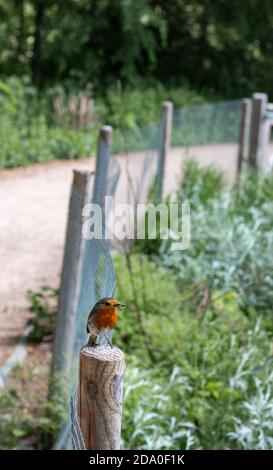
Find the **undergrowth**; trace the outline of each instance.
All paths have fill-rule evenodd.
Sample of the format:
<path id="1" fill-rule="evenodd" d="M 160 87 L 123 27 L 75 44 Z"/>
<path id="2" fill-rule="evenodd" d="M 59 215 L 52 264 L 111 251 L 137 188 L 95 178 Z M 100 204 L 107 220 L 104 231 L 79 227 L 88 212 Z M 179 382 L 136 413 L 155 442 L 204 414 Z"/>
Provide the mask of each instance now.
<path id="1" fill-rule="evenodd" d="M 146 149 L 155 145 L 158 129 L 157 125 L 159 117 L 161 100 L 171 99 L 179 106 L 194 102 L 202 102 L 205 98 L 185 85 L 178 88 L 166 88 L 161 85 L 140 89 L 121 89 L 119 84 L 106 90 L 103 98 L 93 95 L 92 86 L 79 92 L 89 98 L 92 103 L 92 119 L 85 121 L 80 127 L 69 125 L 70 120 L 68 101 L 74 94 L 60 85 L 40 93 L 33 85 L 28 77 L 21 79 L 11 77 L 4 81 L 0 79 L 0 168 L 9 168 L 31 164 L 51 161 L 55 159 L 77 159 L 90 156 L 95 154 L 98 132 L 101 125 L 110 124 L 114 128 L 113 150 L 121 152 Z M 65 110 L 60 118 L 54 109 L 53 102 L 56 97 L 61 98 L 61 108 Z"/>
<path id="2" fill-rule="evenodd" d="M 191 202 L 191 246 L 186 251 L 171 251 L 171 240 L 145 240 L 141 244 L 137 243 L 131 253 L 130 274 L 124 255 L 119 255 L 115 260 L 118 280 L 117 295 L 127 306 L 127 311 L 123 313 L 114 340 L 126 351 L 128 364 L 126 377 L 123 430 L 123 444 L 124 448 L 157 449 L 272 449 L 273 430 L 272 421 L 273 380 L 272 370 L 273 355 L 272 338 L 272 298 L 273 206 L 272 195 L 273 175 L 263 176 L 256 173 L 249 174 L 237 191 L 226 188 L 220 174 L 211 169 L 198 170 L 194 162 L 185 168 L 181 189 L 176 196 L 177 201 Z M 139 313 L 145 330 L 146 340 L 144 342 L 138 323 Z M 146 345 L 147 337 L 153 357 L 149 354 Z M 132 279 L 135 286 L 136 297 L 132 288 Z"/>
<path id="3" fill-rule="evenodd" d="M 50 370 L 50 363 L 51 353 L 48 343 L 45 347 L 36 347 L 36 349 L 29 352 L 28 360 L 21 367 L 17 366 L 13 371 L 4 390 L 0 394 L 0 407 L 1 411 L 0 430 L 0 449 L 5 450 L 17 450 L 24 449 L 33 450 L 50 449 L 54 443 L 62 422 L 67 415 L 67 411 L 64 404 L 69 399 L 62 393 L 54 392 L 54 388 L 48 396 L 48 386 Z M 66 389 L 62 387 L 63 392 Z"/>

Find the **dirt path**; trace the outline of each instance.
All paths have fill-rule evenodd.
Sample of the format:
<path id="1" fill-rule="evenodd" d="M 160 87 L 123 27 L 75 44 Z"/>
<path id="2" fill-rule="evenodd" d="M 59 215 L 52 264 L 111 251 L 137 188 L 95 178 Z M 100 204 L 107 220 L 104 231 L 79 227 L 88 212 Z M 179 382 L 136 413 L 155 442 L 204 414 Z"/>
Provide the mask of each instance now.
<path id="1" fill-rule="evenodd" d="M 58 286 L 60 273 L 70 187 L 72 179 L 72 170 L 85 168 L 94 170 L 94 158 L 89 158 L 76 161 L 58 161 L 46 164 L 35 165 L 27 168 L 20 168 L 0 171 L 0 258 L 1 262 L 0 293 L 0 365 L 10 353 L 12 348 L 22 331 L 26 320 L 28 303 L 26 297 L 27 289 L 37 290 L 43 285 Z M 235 145 L 216 145 L 208 147 L 196 147 L 191 149 L 190 155 L 196 156 L 201 165 L 213 164 L 223 169 L 229 182 L 234 181 L 237 149 Z M 175 190 L 180 180 L 182 161 L 187 158 L 188 152 L 184 149 L 171 149 L 166 168 L 165 194 Z M 118 157 L 122 172 L 117 191 L 116 201 L 126 202 L 128 181 L 126 173 L 126 159 L 123 155 Z M 140 186 L 139 175 L 144 155 L 139 152 L 128 156 L 127 161 L 129 170 L 134 180 L 138 179 Z"/>

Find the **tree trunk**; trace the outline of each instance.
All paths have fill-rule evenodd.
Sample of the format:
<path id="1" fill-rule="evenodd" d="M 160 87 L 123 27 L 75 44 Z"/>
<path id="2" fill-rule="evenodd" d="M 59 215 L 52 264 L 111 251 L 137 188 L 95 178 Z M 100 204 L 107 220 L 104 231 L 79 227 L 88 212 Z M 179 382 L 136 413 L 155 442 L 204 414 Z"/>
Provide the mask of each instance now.
<path id="1" fill-rule="evenodd" d="M 19 59 L 20 62 L 20 56 L 24 54 L 25 52 L 25 17 L 24 4 L 25 0 L 20 0 L 18 8 L 19 8 L 19 25 L 17 43 L 17 60 Z"/>
<path id="2" fill-rule="evenodd" d="M 39 85 L 41 76 L 40 72 L 41 62 L 41 32 L 43 24 L 45 9 L 45 4 L 46 4 L 45 0 L 37 0 L 36 4 L 35 25 L 34 42 L 33 46 L 32 63 L 32 79 L 34 84 Z"/>

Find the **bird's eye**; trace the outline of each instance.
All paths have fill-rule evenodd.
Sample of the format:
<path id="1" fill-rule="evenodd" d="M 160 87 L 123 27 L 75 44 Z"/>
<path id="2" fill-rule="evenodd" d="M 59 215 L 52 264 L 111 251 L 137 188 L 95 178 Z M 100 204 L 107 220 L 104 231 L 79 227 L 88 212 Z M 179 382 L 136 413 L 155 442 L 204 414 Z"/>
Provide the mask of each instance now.
<path id="1" fill-rule="evenodd" d="M 107 301 L 106 303 L 105 301 L 105 305 L 108 306 L 110 305 L 110 302 Z"/>

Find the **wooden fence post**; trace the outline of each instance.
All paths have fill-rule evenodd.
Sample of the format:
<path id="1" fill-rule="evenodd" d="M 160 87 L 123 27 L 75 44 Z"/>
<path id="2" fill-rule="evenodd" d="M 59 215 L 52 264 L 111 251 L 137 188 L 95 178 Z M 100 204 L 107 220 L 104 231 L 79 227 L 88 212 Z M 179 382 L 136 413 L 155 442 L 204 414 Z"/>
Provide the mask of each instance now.
<path id="1" fill-rule="evenodd" d="M 52 365 L 53 376 L 57 372 L 67 374 L 70 372 L 73 350 L 73 344 L 75 329 L 76 310 L 80 286 L 84 247 L 85 241 L 82 236 L 82 211 L 84 206 L 90 201 L 91 193 L 90 180 L 91 172 L 87 171 L 74 171 L 74 175 L 71 190 L 64 253 L 58 309 L 57 322 L 54 341 Z"/>
<path id="2" fill-rule="evenodd" d="M 171 101 L 166 101 L 162 103 L 160 130 L 158 153 L 157 180 L 156 185 L 156 195 L 158 202 L 162 199 L 164 192 L 164 182 L 165 162 L 168 151 L 170 146 L 171 138 L 172 123 L 173 109 L 173 105 Z"/>
<path id="3" fill-rule="evenodd" d="M 123 377 L 125 365 L 124 355 L 122 351 L 116 347 L 111 348 L 108 344 L 94 347 L 84 346 L 80 352 L 79 365 L 78 404 L 78 419 L 86 450 L 116 450 L 120 449 L 121 420 L 122 411 Z"/>
<path id="4" fill-rule="evenodd" d="M 54 342 L 52 372 L 69 373 L 71 368 L 75 330 L 75 321 L 81 284 L 81 277 L 86 240 L 82 236 L 82 211 L 85 204 L 92 202 L 98 204 L 104 209 L 104 199 L 106 192 L 108 176 L 108 168 L 111 155 L 111 150 L 112 128 L 109 126 L 103 126 L 99 132 L 98 148 L 95 177 L 93 187 L 93 199 L 89 182 L 91 172 L 85 171 L 75 171 L 71 192 L 65 244 L 58 311 L 57 323 Z M 99 255 L 96 260 L 94 256 L 92 269 L 95 273 Z"/>
<path id="5" fill-rule="evenodd" d="M 261 93 L 254 93 L 252 99 L 252 105 L 251 120 L 250 129 L 249 152 L 249 166 L 255 167 L 261 163 L 263 156 L 265 144 L 265 117 L 268 100 L 267 94 Z"/>
<path id="6" fill-rule="evenodd" d="M 108 176 L 108 169 L 110 161 L 111 155 L 112 133 L 112 127 L 105 125 L 100 130 L 99 136 L 97 156 L 96 165 L 96 173 L 94 185 L 93 195 L 92 202 L 99 205 L 103 208 L 105 203 L 104 199 L 106 194 L 106 188 Z"/>
<path id="7" fill-rule="evenodd" d="M 239 182 L 243 163 L 246 159 L 248 154 L 249 148 L 248 149 L 249 143 L 250 122 L 251 116 L 251 108 L 252 104 L 251 99 L 247 98 L 242 99 L 241 112 L 240 132 L 239 139 L 239 145 L 237 165 L 237 185 Z"/>

